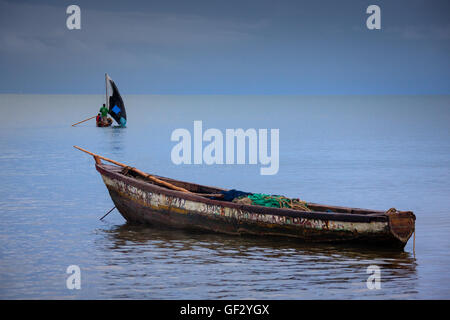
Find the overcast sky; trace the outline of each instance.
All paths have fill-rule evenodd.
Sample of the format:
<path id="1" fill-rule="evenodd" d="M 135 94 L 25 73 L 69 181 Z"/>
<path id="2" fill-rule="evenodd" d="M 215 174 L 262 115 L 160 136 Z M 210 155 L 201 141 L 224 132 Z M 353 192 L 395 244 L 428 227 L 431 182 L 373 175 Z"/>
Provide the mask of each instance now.
<path id="1" fill-rule="evenodd" d="M 103 93 L 105 71 L 115 80 L 122 94 L 450 94 L 450 1 L 417 0 L 375 1 L 354 0 L 304 1 L 226 0 L 190 1 L 50 1 L 0 1 L 0 93 Z M 366 26 L 366 9 L 371 3 L 381 6 L 381 30 L 368 30 Z M 66 7 L 76 3 L 81 9 L 81 30 L 68 30 L 66 26 Z"/>

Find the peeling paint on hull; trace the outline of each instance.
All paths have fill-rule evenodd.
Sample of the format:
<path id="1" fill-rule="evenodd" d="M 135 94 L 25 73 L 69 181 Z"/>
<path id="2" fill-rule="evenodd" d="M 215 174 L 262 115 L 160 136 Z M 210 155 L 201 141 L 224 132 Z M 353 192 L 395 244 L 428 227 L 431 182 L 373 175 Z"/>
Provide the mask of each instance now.
<path id="1" fill-rule="evenodd" d="M 127 221 L 187 229 L 210 231 L 236 235 L 247 234 L 266 236 L 276 236 L 296 238 L 306 241 L 321 242 L 343 242 L 348 241 L 370 243 L 397 248 L 403 248 L 407 240 L 401 239 L 392 234 L 388 217 L 376 217 L 370 218 L 357 215 L 336 215 L 335 220 L 333 214 L 297 213 L 292 210 L 285 210 L 252 206 L 239 205 L 193 196 L 180 196 L 179 192 L 144 183 L 136 179 L 131 178 L 106 170 L 103 165 L 97 165 L 97 169 L 100 173 L 113 201 L 121 214 Z"/>

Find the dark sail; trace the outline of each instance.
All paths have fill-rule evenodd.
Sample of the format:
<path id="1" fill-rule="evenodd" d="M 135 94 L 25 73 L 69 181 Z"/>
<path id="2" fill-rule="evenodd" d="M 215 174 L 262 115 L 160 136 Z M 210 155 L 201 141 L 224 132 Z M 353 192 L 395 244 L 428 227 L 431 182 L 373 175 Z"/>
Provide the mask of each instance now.
<path id="1" fill-rule="evenodd" d="M 116 85 L 113 80 L 108 77 L 108 78 L 112 91 L 111 95 L 109 97 L 109 113 L 114 120 L 121 126 L 125 127 L 126 125 L 127 119 L 125 107 L 122 98 Z"/>

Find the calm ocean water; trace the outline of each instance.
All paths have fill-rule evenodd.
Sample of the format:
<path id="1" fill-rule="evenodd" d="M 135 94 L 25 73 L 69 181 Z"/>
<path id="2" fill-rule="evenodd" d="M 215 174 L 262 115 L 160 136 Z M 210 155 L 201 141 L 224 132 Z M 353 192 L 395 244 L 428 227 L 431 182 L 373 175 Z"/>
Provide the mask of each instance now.
<path id="1" fill-rule="evenodd" d="M 96 114 L 103 100 L 103 95 L 0 95 L 0 109 L 4 120 L 0 130 L 0 299 L 358 299 L 450 299 L 450 96 L 337 96 L 315 97 L 278 96 L 124 96 L 128 114 L 128 128 L 96 128 L 93 120 L 73 128 L 71 124 Z M 295 241 L 192 233 L 128 225 L 116 210 L 102 221 L 98 219 L 114 206 L 91 157 L 74 149 L 73 144 L 152 173 L 204 184 L 255 192 L 282 194 L 320 203 L 385 210 L 391 208 L 414 211 L 417 217 L 415 256 L 412 238 L 402 253 L 342 246 L 299 243 Z M 203 128 L 280 128 L 280 169 L 276 176 L 260 176 L 259 165 L 174 165 L 170 158 L 172 130 L 185 127 L 193 132 L 193 120 L 203 120 Z M 81 267 L 81 290 L 68 290 L 66 269 L 70 264 Z M 366 286 L 368 265 L 378 265 L 381 269 L 381 290 L 369 290 Z"/>

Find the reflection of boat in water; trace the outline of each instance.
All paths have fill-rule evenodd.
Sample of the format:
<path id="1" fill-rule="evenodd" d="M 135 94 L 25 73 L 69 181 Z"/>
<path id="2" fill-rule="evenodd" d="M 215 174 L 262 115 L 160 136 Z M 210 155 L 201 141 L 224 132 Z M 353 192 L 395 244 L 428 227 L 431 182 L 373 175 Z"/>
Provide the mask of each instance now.
<path id="1" fill-rule="evenodd" d="M 416 262 L 410 253 L 370 247 L 364 247 L 364 251 L 358 244 L 300 242 L 295 239 L 283 237 L 274 242 L 272 238 L 264 238 L 253 236 L 237 237 L 224 234 L 205 232 L 195 232 L 179 229 L 155 227 L 140 224 L 126 223 L 103 231 L 114 245 L 110 249 L 122 251 L 127 248 L 131 250 L 134 244 L 138 248 L 145 246 L 157 247 L 163 249 L 171 248 L 176 252 L 182 251 L 189 252 L 210 250 L 227 256 L 232 252 L 233 257 L 239 256 L 248 257 L 249 252 L 261 252 L 263 256 L 282 257 L 286 255 L 307 256 L 314 257 L 318 261 L 324 262 L 324 258 L 328 262 L 330 258 L 345 261 L 355 260 L 366 264 L 370 262 L 381 264 L 386 268 L 404 272 L 414 275 L 416 271 Z M 308 263 L 313 261 L 308 259 Z"/>
<path id="2" fill-rule="evenodd" d="M 244 234 L 271 237 L 287 237 L 309 242 L 318 242 L 341 243 L 348 242 L 402 250 L 415 230 L 415 215 L 409 211 L 400 212 L 396 210 L 380 211 L 306 203 L 308 211 L 288 208 L 266 207 L 259 205 L 237 203 L 220 199 L 217 195 L 222 195 L 228 190 L 147 174 L 137 169 L 97 155 L 83 149 L 75 147 L 94 156 L 97 170 L 101 175 L 105 184 L 116 207 L 125 219 L 130 222 L 171 227 L 182 229 L 209 231 L 234 235 Z M 100 159 L 115 163 L 115 166 L 103 164 Z"/>
<path id="3" fill-rule="evenodd" d="M 128 223 L 117 225 L 105 223 L 96 230 L 96 236 L 93 245 L 100 254 L 98 258 L 101 281 L 114 284 L 109 287 L 108 296 L 115 298 L 143 299 L 188 299 L 193 296 L 206 299 L 335 299 L 343 300 L 362 299 L 406 299 L 417 298 L 418 284 L 417 264 L 411 253 L 367 247 L 363 249 L 352 244 L 312 243 L 301 242 L 291 238 L 275 238 L 248 236 L 234 236 L 220 233 L 202 232 Z M 382 290 L 368 290 L 366 282 L 371 273 L 367 273 L 367 268 L 374 265 L 380 266 L 381 270 Z"/>

